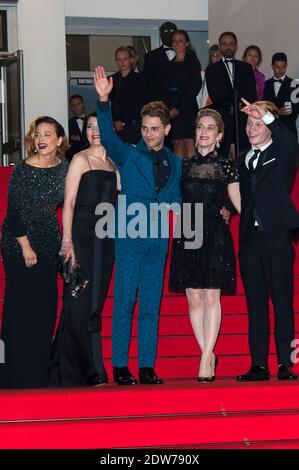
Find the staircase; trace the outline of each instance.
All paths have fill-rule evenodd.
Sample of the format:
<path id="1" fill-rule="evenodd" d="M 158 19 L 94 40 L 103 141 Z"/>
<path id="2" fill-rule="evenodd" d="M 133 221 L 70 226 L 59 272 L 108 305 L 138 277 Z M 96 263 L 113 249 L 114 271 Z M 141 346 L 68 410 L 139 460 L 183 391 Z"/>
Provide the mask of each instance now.
<path id="1" fill-rule="evenodd" d="M 168 258 L 165 275 L 159 330 L 159 341 L 156 368 L 160 376 L 165 379 L 164 385 L 152 387 L 141 385 L 126 388 L 118 387 L 112 383 L 111 370 L 111 331 L 113 300 L 113 277 L 112 277 L 103 311 L 103 351 L 110 382 L 107 386 L 96 388 L 0 391 L 0 448 L 145 448 L 249 448 L 253 449 L 272 448 L 299 448 L 299 382 L 289 383 L 278 382 L 276 375 L 277 366 L 273 334 L 271 338 L 269 367 L 273 375 L 269 382 L 248 384 L 238 383 L 234 380 L 235 375 L 246 371 L 250 364 L 247 336 L 247 313 L 243 287 L 238 273 L 236 296 L 222 297 L 223 317 L 220 334 L 215 351 L 218 356 L 217 380 L 209 385 L 196 382 L 200 357 L 200 351 L 193 335 L 188 316 L 188 307 L 185 295 L 171 293 L 168 289 L 169 259 Z M 297 255 L 294 267 L 294 298 L 296 335 L 299 339 L 299 257 Z M 137 375 L 137 304 L 133 316 L 132 338 L 130 352 L 130 369 Z M 5 214 L 7 183 L 11 168 L 0 168 L 0 221 Z M 230 225 L 236 249 L 238 245 L 238 217 L 234 217 Z M 0 262 L 0 312 L 1 316 L 4 291 L 4 270 Z M 299 175 L 297 175 L 292 195 L 299 210 Z M 59 278 L 59 295 L 58 320 L 61 307 L 62 282 Z M 270 319 L 273 332 L 273 309 L 270 302 Z M 299 372 L 298 363 L 293 370 Z M 299 256 L 299 245 L 295 249 Z"/>

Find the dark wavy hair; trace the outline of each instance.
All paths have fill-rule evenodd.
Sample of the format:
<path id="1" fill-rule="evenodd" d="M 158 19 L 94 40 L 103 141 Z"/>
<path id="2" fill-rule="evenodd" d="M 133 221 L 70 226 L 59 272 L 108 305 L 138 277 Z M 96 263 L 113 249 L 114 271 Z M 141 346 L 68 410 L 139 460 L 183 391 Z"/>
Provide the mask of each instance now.
<path id="1" fill-rule="evenodd" d="M 46 123 L 54 126 L 56 134 L 58 138 L 62 137 L 62 141 L 61 145 L 57 149 L 57 156 L 62 158 L 65 152 L 69 147 L 67 138 L 63 127 L 58 121 L 51 117 L 47 116 L 40 116 L 31 123 L 28 131 L 24 138 L 24 143 L 25 147 L 28 152 L 29 156 L 35 153 L 34 137 L 38 126 L 43 123 Z"/>

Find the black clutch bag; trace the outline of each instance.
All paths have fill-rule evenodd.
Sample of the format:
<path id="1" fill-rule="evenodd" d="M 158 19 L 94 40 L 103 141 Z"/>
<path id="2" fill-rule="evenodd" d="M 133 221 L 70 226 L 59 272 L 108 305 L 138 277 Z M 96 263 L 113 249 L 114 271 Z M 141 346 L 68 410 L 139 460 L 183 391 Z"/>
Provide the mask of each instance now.
<path id="1" fill-rule="evenodd" d="M 66 262 L 64 255 L 60 251 L 59 256 L 59 260 L 61 268 L 62 276 L 64 280 L 66 288 L 67 288 L 73 297 L 78 298 L 82 293 L 86 287 L 89 282 L 89 280 L 77 260 L 73 266 L 70 257 Z"/>

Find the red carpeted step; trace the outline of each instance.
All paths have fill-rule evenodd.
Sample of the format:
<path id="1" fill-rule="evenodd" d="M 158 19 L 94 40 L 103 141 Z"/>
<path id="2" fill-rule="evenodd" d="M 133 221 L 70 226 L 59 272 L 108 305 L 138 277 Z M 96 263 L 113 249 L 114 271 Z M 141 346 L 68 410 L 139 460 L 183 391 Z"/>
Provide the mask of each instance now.
<path id="1" fill-rule="evenodd" d="M 186 315 L 165 316 L 167 315 L 161 317 L 159 323 L 159 336 L 172 336 L 176 335 L 180 338 L 179 332 L 183 335 L 193 335 L 189 317 Z M 248 334 L 248 318 L 247 314 L 228 314 L 223 316 L 221 326 L 220 335 L 227 334 Z M 112 316 L 107 317 L 103 316 L 102 319 L 102 335 L 106 337 L 111 337 L 112 329 Z M 137 336 L 138 322 L 138 317 L 135 315 L 132 322 L 132 336 Z M 299 314 L 295 314 L 295 330 L 299 335 Z M 274 331 L 274 318 L 273 314 L 270 314 L 270 319 L 271 331 Z M 0 317 L 0 331 L 1 329 L 2 320 Z"/>
<path id="2" fill-rule="evenodd" d="M 237 281 L 237 296 L 222 297 L 223 315 L 221 333 L 216 348 L 219 359 L 216 382 L 209 384 L 199 384 L 196 379 L 200 358 L 199 350 L 192 332 L 188 316 L 188 306 L 185 295 L 172 295 L 168 289 L 168 278 L 170 262 L 168 257 L 161 308 L 160 333 L 156 369 L 160 376 L 166 379 L 165 385 L 157 387 L 140 386 L 123 388 L 111 384 L 97 389 L 83 388 L 79 389 L 31 391 L 0 391 L 0 448 L 99 448 L 165 446 L 173 447 L 192 446 L 247 448 L 254 445 L 260 448 L 272 443 L 273 448 L 294 448 L 289 445 L 298 445 L 299 406 L 298 383 L 283 383 L 274 378 L 269 382 L 257 384 L 240 384 L 233 379 L 237 374 L 246 372 L 251 363 L 248 351 L 246 302 L 240 277 Z M 113 305 L 113 278 L 103 312 L 103 342 L 106 368 L 111 381 L 111 317 Z M 138 374 L 136 336 L 137 330 L 136 305 L 134 314 L 129 366 L 134 374 Z M 12 168 L 0 172 L 0 220 L 5 215 L 7 181 Z M 231 218 L 230 228 L 234 241 L 234 246 L 238 251 L 238 232 L 239 216 Z M 272 374 L 276 375 L 277 363 L 273 340 L 271 336 L 269 363 Z M 4 270 L 0 262 L 0 316 L 2 311 L 4 288 Z M 295 277 L 295 292 L 299 293 L 299 256 L 297 256 L 294 267 Z M 299 174 L 292 194 L 299 206 Z M 295 311 L 299 312 L 299 294 L 294 299 Z M 296 331 L 299 331 L 299 313 L 295 317 Z M 62 283 L 59 279 L 59 297 L 62 293 Z M 271 313 L 270 318 L 272 332 L 274 320 Z M 299 255 L 299 244 L 295 248 L 295 254 Z M 297 363 L 294 368 L 298 374 L 299 368 Z M 5 423 L 5 420 L 22 422 Z M 60 298 L 58 312 L 62 309 Z M 182 379 L 180 383 L 175 382 L 175 378 Z M 231 376 L 230 382 L 223 379 Z M 46 421 L 56 419 L 63 421 Z M 194 378 L 190 382 L 186 378 Z"/>
<path id="3" fill-rule="evenodd" d="M 152 388 L 144 386 L 124 387 L 108 386 L 97 389 L 79 389 L 20 391 L 0 392 L 0 448 L 22 448 L 96 448 L 176 446 L 229 446 L 257 444 L 261 442 L 298 441 L 299 410 L 298 383 L 280 383 L 273 378 L 269 383 L 242 384 L 225 381 L 219 381 L 212 384 L 198 384 L 197 382 L 171 383 Z"/>
<path id="4" fill-rule="evenodd" d="M 128 418 L 124 420 L 115 419 L 107 420 L 98 419 L 50 422 L 1 424 L 1 435 L 0 448 L 14 449 L 17 441 L 19 449 L 33 448 L 38 449 L 66 449 L 103 448 L 107 449 L 116 448 L 135 448 L 175 446 L 192 446 L 199 443 L 203 444 L 218 443 L 218 444 L 255 442 L 261 440 L 289 440 L 298 438 L 299 414 L 295 412 L 290 414 L 272 413 L 247 414 L 235 416 L 218 416 L 212 417 L 192 416 L 188 417 L 182 416 L 147 418 Z"/>
<path id="5" fill-rule="evenodd" d="M 252 441 L 248 441 L 247 438 L 244 442 L 239 444 L 235 443 L 234 444 L 230 443 L 212 444 L 197 445 L 195 448 L 200 449 L 214 450 L 218 449 L 227 450 L 260 450 L 281 449 L 279 450 L 286 449 L 299 449 L 299 439 L 287 440 L 280 441 L 280 440 L 276 441 L 270 440 L 272 441 L 262 441 L 258 442 Z M 288 454 L 288 459 L 293 457 Z"/>
<path id="6" fill-rule="evenodd" d="M 169 335 L 168 336 L 178 335 L 179 338 L 182 335 L 192 335 L 192 329 L 188 314 L 184 315 L 180 315 L 168 316 L 164 315 L 160 317 L 159 326 L 159 336 Z M 220 332 L 221 335 L 226 334 L 247 334 L 248 330 L 248 315 L 246 314 L 231 314 L 223 315 Z M 112 317 L 102 316 L 102 332 L 103 336 L 111 336 L 112 326 Z M 132 325 L 132 335 L 137 337 L 137 329 L 138 317 L 134 315 Z M 295 316 L 295 330 L 299 337 L 299 315 L 298 312 Z M 271 331 L 274 331 L 274 315 L 270 314 L 270 319 Z"/>
<path id="7" fill-rule="evenodd" d="M 217 381 L 212 384 L 201 384 L 196 381 L 166 382 L 160 386 L 151 387 L 143 385 L 138 385 L 130 387 L 119 387 L 113 384 L 97 388 L 90 388 L 86 387 L 78 388 L 27 390 L 0 391 L 0 432 L 3 421 L 12 420 L 44 420 L 99 417 L 106 418 L 147 416 L 154 415 L 158 416 L 178 414 L 238 413 L 246 411 L 284 410 L 292 411 L 299 408 L 299 382 L 282 383 L 273 378 L 269 382 L 244 384 L 226 380 Z"/>
<path id="8" fill-rule="evenodd" d="M 172 315 L 188 313 L 188 303 L 185 295 L 180 296 L 163 296 L 161 303 L 161 315 Z M 221 301 L 223 314 L 242 313 L 247 313 L 246 300 L 244 295 L 237 295 L 235 296 L 223 296 Z M 105 302 L 103 310 L 103 314 L 106 315 L 112 313 L 113 307 L 113 298 L 107 298 Z M 294 299 L 294 308 L 296 312 L 299 312 L 299 297 L 297 294 Z M 273 308 L 270 301 L 269 307 L 271 312 L 273 312 Z M 138 306 L 136 305 L 134 311 L 137 312 Z"/>
<path id="9" fill-rule="evenodd" d="M 188 303 L 185 295 L 184 294 L 180 296 L 166 296 L 162 297 L 160 313 L 162 315 L 180 315 L 188 313 Z M 234 296 L 223 296 L 221 302 L 223 315 L 232 314 L 247 313 L 246 299 L 244 295 L 238 295 Z M 114 302 L 112 297 L 107 297 L 105 301 L 102 313 L 105 316 L 112 315 Z M 299 295 L 294 295 L 294 308 L 295 312 L 299 312 Z M 60 312 L 62 307 L 62 299 L 58 299 L 58 312 Z M 134 310 L 134 314 L 138 313 L 138 304 L 137 301 Z M 271 301 L 269 301 L 269 309 L 272 314 L 273 308 Z M 3 298 L 0 301 L 0 312 L 2 312 Z"/>
<path id="10" fill-rule="evenodd" d="M 158 343 L 157 357 L 158 361 L 162 357 L 193 357 L 199 356 L 200 350 L 195 338 L 194 335 L 186 336 L 179 336 L 160 336 Z M 227 335 L 221 334 L 218 339 L 215 351 L 216 355 L 240 355 L 249 354 L 248 339 L 248 335 L 246 334 Z M 102 341 L 104 358 L 112 358 L 112 348 L 111 337 L 104 337 Z M 134 358 L 138 358 L 138 341 L 136 336 L 131 339 L 129 353 L 129 357 Z M 270 336 L 270 352 L 275 354 L 275 345 L 273 335 Z"/>
<path id="11" fill-rule="evenodd" d="M 196 378 L 198 374 L 200 359 L 200 354 L 188 357 L 184 356 L 170 357 L 160 357 L 157 359 L 155 368 L 162 378 L 174 380 L 179 379 L 185 379 Z M 219 379 L 224 378 L 234 378 L 239 374 L 247 372 L 251 365 L 251 362 L 249 354 L 245 355 L 218 355 L 219 361 L 217 369 L 217 376 Z M 277 370 L 277 360 L 275 354 L 269 354 L 269 366 L 272 374 L 276 376 Z M 136 358 L 129 358 L 130 371 L 136 375 L 138 374 L 138 364 Z M 106 367 L 110 380 L 112 380 L 112 368 L 111 359 L 104 358 Z M 294 367 L 295 372 L 299 374 L 299 366 L 297 362 Z"/>
<path id="12" fill-rule="evenodd" d="M 159 323 L 159 338 L 166 336 L 176 336 L 178 343 L 187 336 L 193 336 L 193 334 L 189 318 L 189 316 L 185 315 L 165 316 L 161 316 Z M 220 332 L 220 338 L 224 335 L 248 335 L 248 318 L 247 314 L 228 314 L 223 316 Z M 107 317 L 103 316 L 102 319 L 102 336 L 111 341 L 112 327 L 112 316 Z M 132 323 L 132 337 L 137 337 L 138 331 L 138 319 L 137 315 L 134 315 Z M 299 337 L 299 316 L 298 312 L 295 316 L 295 326 L 296 336 Z M 271 331 L 274 331 L 274 315 L 270 313 L 270 321 Z M 0 319 L 0 331 L 1 329 L 2 319 Z"/>
<path id="13" fill-rule="evenodd" d="M 165 276 L 164 283 L 163 291 L 163 295 L 172 295 L 172 296 L 176 295 L 180 296 L 184 293 L 175 293 L 169 290 L 168 286 L 169 278 Z M 240 276 L 237 276 L 236 283 L 237 286 L 236 291 L 236 295 L 244 294 L 244 289 L 242 281 Z M 108 287 L 107 294 L 108 298 L 113 296 L 114 280 L 112 277 Z M 63 281 L 59 275 L 58 280 L 58 297 L 61 298 L 63 291 Z M 3 298 L 4 294 L 4 288 L 5 284 L 4 273 L 2 279 L 0 275 L 0 298 Z M 294 292 L 299 294 L 299 275 L 294 275 Z"/>

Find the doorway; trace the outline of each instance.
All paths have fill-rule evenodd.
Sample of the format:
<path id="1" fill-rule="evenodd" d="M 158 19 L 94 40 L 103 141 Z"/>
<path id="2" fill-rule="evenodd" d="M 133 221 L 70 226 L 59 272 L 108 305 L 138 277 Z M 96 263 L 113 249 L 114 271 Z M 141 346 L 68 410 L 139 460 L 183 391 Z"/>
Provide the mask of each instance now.
<path id="1" fill-rule="evenodd" d="M 23 54 L 21 50 L 14 53 L 0 56 L 0 166 L 6 166 L 13 165 L 25 157 L 23 142 L 24 136 L 24 98 L 23 75 Z"/>

